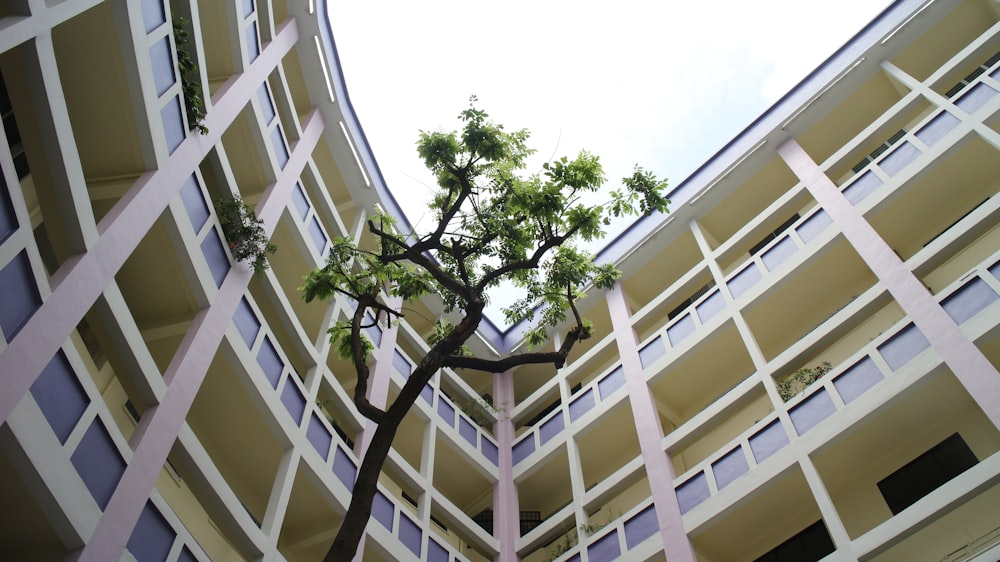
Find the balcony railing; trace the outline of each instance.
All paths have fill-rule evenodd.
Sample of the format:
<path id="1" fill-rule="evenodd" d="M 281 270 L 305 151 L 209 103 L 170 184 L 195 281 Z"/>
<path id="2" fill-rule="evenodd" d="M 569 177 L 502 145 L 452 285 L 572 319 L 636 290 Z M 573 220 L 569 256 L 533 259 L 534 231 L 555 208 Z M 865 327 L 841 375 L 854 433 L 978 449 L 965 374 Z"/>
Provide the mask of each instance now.
<path id="1" fill-rule="evenodd" d="M 756 423 L 740 436 L 719 448 L 717 452 L 676 479 L 675 486 L 682 513 L 688 512 L 737 479 L 748 473 L 797 438 L 822 424 L 887 378 L 892 376 L 931 346 L 923 335 L 911 322 L 904 318 L 891 330 L 867 345 L 784 405 L 792 425 L 789 429 L 781 422 L 779 412 L 773 412 Z M 970 273 L 938 294 L 937 298 L 944 310 L 957 324 L 962 325 L 987 310 L 995 308 L 1000 296 L 1000 253 L 996 253 Z"/>

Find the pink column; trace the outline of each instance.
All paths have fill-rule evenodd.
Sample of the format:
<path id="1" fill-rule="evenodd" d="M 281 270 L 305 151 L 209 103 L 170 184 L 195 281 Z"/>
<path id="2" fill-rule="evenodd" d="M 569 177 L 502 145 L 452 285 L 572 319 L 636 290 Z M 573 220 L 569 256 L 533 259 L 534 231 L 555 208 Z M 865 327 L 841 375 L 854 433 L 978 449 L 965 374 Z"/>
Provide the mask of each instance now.
<path id="1" fill-rule="evenodd" d="M 790 139 L 777 148 L 779 154 L 832 219 L 836 226 L 930 343 L 994 425 L 1000 429 L 1000 374 L 976 346 L 970 341 L 924 286 L 861 214 L 855 209 L 823 171 L 794 139 Z"/>
<path id="2" fill-rule="evenodd" d="M 658 413 L 651 393 L 644 377 L 635 333 L 630 324 L 630 314 L 620 282 L 607 292 L 607 301 L 639 441 L 643 460 L 647 474 L 666 558 L 672 562 L 694 562 L 696 558 L 684 528 L 682 517 L 673 484 L 675 475 L 672 463 L 662 447 L 663 432 Z"/>
<path id="3" fill-rule="evenodd" d="M 513 479 L 513 469 L 512 450 L 515 433 L 514 426 L 509 414 L 515 404 L 513 372 L 509 371 L 495 375 L 493 381 L 494 403 L 500 406 L 498 420 L 495 427 L 498 449 L 498 480 L 494 487 L 494 536 L 499 540 L 499 553 L 494 562 L 517 562 L 519 559 L 516 553 L 516 542 L 520 534 L 520 517 L 518 491 Z"/>
<path id="4" fill-rule="evenodd" d="M 371 404 L 384 410 L 386 407 L 395 351 L 398 332 L 398 323 L 391 322 L 388 328 L 383 332 L 379 347 L 376 355 L 374 368 L 370 372 L 369 385 L 367 397 Z M 366 420 L 365 426 L 358 437 L 355 446 L 355 453 L 360 461 L 362 461 L 377 428 L 377 424 L 370 420 Z M 353 560 L 355 562 L 362 562 L 364 554 L 365 541 L 361 540 Z M 403 302 L 399 297 L 389 297 L 385 303 L 397 311 Z"/>
<path id="5" fill-rule="evenodd" d="M 375 359 L 375 366 L 370 372 L 367 398 L 372 405 L 382 409 L 386 408 L 391 375 L 394 367 L 393 363 L 398 331 L 398 323 L 390 322 L 388 327 L 383 333 Z M 355 447 L 355 451 L 360 461 L 369 445 L 378 424 L 366 419 L 366 424 L 360 434 Z M 398 297 L 390 297 L 385 301 L 389 307 L 398 310 L 403 301 Z"/>
<path id="6" fill-rule="evenodd" d="M 122 555 L 135 524 L 142 511 L 181 428 L 214 356 L 253 275 L 249 267 L 232 267 L 224 280 L 210 307 L 197 314 L 164 374 L 167 389 L 160 403 L 144 413 L 130 441 L 134 453 L 115 491 L 86 546 L 72 557 L 79 561 L 99 562 L 119 559 Z M 268 187 L 258 206 L 258 213 L 269 236 L 273 232 L 282 211 L 289 200 L 293 188 L 315 147 L 325 126 L 317 109 L 309 115 L 300 139 L 291 149 L 291 157 L 275 184 Z M 256 92 L 257 85 L 248 83 L 246 87 Z"/>
<path id="7" fill-rule="evenodd" d="M 79 322 L 110 282 L 189 177 L 256 93 L 257 89 L 298 40 L 298 30 L 293 21 L 284 25 L 247 72 L 236 77 L 222 87 L 213 98 L 213 108 L 204 121 L 210 132 L 206 135 L 189 134 L 161 169 L 143 175 L 98 224 L 99 238 L 88 252 L 68 259 L 51 277 L 52 292 L 5 350 L 0 353 L 0 423 L 7 418 L 57 351 L 66 341 Z"/>

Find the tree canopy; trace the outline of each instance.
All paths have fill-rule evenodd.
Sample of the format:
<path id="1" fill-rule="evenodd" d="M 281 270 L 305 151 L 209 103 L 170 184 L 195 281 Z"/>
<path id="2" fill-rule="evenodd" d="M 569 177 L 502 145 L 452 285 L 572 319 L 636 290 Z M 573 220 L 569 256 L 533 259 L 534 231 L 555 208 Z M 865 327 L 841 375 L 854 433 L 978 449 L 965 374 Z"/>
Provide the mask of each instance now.
<path id="1" fill-rule="evenodd" d="M 576 343 L 591 336 L 591 326 L 578 310 L 577 303 L 587 287 L 610 288 L 620 274 L 612 264 L 599 265 L 578 244 L 601 238 L 612 218 L 666 211 L 669 202 L 662 193 L 667 183 L 637 165 L 618 189 L 609 190 L 604 204 L 587 204 L 587 194 L 600 192 L 606 180 L 598 157 L 582 150 L 573 160 L 565 157 L 543 164 L 539 173 L 525 174 L 526 159 L 535 152 L 526 145 L 530 134 L 524 129 L 508 132 L 476 106 L 475 96 L 460 114 L 461 131 L 421 131 L 416 149 L 438 183 L 430 208 L 437 221 L 428 233 L 399 233 L 391 216 L 377 211 L 366 223 L 373 244 L 358 244 L 348 238 L 336 238 L 325 266 L 308 274 L 302 289 L 305 300 L 328 299 L 338 292 L 357 303 L 351 318 L 339 321 L 328 331 L 340 356 L 353 362 L 358 375 L 353 400 L 360 413 L 378 424 L 359 470 L 349 509 L 326 560 L 351 560 L 363 535 L 380 471 L 400 422 L 430 378 L 441 368 L 468 369 L 498 373 L 526 364 L 550 363 L 559 369 Z M 363 331 L 372 319 L 394 321 L 405 316 L 405 302 L 439 294 L 447 313 L 456 313 L 462 319 L 455 324 L 439 319 L 427 353 L 418 363 L 394 402 L 383 409 L 370 403 L 367 395 L 369 371 L 367 360 L 374 347 Z M 559 348 L 548 352 L 528 351 L 491 359 L 472 356 L 465 344 L 480 324 L 490 292 L 506 281 L 521 289 L 523 296 L 503 310 L 508 323 L 530 322 L 526 338 L 532 350 L 547 342 L 551 330 L 568 325 Z M 388 296 L 404 302 L 403 308 L 392 307 Z"/>

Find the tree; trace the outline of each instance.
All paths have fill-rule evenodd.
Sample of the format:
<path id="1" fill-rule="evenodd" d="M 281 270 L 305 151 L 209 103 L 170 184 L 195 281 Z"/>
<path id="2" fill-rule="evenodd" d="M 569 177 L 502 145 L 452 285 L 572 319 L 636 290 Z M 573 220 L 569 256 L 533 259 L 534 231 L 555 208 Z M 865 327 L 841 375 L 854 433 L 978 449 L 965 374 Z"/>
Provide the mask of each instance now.
<path id="1" fill-rule="evenodd" d="M 429 233 L 398 233 L 390 216 L 376 213 L 366 224 L 373 244 L 359 246 L 347 238 L 336 239 L 325 266 L 308 274 L 302 289 L 306 302 L 342 294 L 358 303 L 350 320 L 337 322 L 329 331 L 339 355 L 352 361 L 358 376 L 353 398 L 358 411 L 378 425 L 361 464 L 348 511 L 325 561 L 351 561 L 368 523 L 379 474 L 399 425 L 429 379 L 441 368 L 470 369 L 499 374 L 520 365 L 549 363 L 561 368 L 574 344 L 591 336 L 591 324 L 579 314 L 576 303 L 589 285 L 608 289 L 620 274 L 613 265 L 596 265 L 590 255 L 576 247 L 575 242 L 600 239 L 612 217 L 666 212 L 667 201 L 661 193 L 667 183 L 637 166 L 603 205 L 586 205 L 580 197 L 598 191 L 606 181 L 598 157 L 583 151 L 574 160 L 563 158 L 543 165 L 540 174 L 523 175 L 526 158 L 534 152 L 526 146 L 528 131 L 507 132 L 476 105 L 474 96 L 468 109 L 461 112 L 462 131 L 419 133 L 418 153 L 435 176 L 439 187 L 430 205 L 438 223 Z M 427 354 L 420 360 L 394 402 L 382 410 L 367 399 L 369 369 L 366 361 L 374 346 L 363 332 L 373 318 L 393 321 L 403 317 L 406 303 L 432 293 L 440 295 L 447 313 L 457 312 L 461 320 L 454 324 L 439 320 Z M 471 356 L 465 344 L 481 323 L 489 292 L 506 280 L 523 290 L 524 296 L 503 311 L 508 322 L 535 321 L 526 338 L 533 350 L 548 340 L 549 331 L 568 322 L 569 327 L 558 350 L 524 352 L 496 359 Z M 402 299 L 405 307 L 399 309 L 387 305 L 387 295 Z"/>

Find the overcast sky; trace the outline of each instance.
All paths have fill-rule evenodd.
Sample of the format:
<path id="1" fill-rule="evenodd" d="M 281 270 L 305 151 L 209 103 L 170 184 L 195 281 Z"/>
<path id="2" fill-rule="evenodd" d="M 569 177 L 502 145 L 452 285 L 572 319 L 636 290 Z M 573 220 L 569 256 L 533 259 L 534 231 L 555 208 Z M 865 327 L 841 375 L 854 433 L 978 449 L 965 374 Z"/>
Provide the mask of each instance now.
<path id="1" fill-rule="evenodd" d="M 616 184 L 638 162 L 675 186 L 889 5 L 888 0 L 844 0 L 670 1 L 508 0 L 500 3 L 469 0 L 386 1 L 328 0 L 331 23 L 351 100 L 388 185 L 413 223 L 426 231 L 430 219 L 422 217 L 432 180 L 414 151 L 418 130 L 457 129 L 456 115 L 468 105 L 469 95 L 477 95 L 480 107 L 510 130 L 526 128 L 532 132 L 531 146 L 538 150 L 534 169 L 553 156 L 573 156 L 584 148 L 600 156 L 608 178 Z"/>

